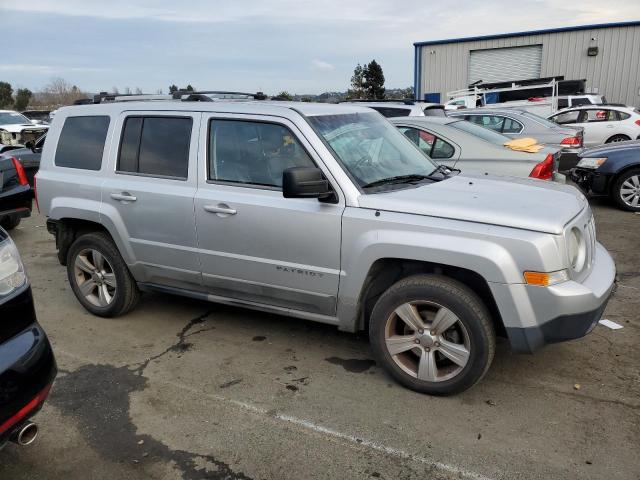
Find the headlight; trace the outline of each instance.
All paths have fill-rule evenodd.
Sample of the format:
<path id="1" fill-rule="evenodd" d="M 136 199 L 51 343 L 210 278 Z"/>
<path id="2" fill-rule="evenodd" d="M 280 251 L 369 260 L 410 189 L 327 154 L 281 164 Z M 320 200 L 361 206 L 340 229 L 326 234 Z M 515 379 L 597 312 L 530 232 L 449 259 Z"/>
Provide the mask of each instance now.
<path id="1" fill-rule="evenodd" d="M 22 262 L 17 249 L 11 238 L 8 238 L 0 242 L 0 298 L 8 295 L 17 289 L 23 286 L 26 282 L 26 276 Z"/>
<path id="2" fill-rule="evenodd" d="M 582 158 L 577 165 L 577 167 L 591 169 L 597 169 L 607 161 L 607 157 L 592 158 L 588 157 L 586 158 Z"/>
<path id="3" fill-rule="evenodd" d="M 576 272 L 581 272 L 585 266 L 586 254 L 586 242 L 582 233 L 577 227 L 574 227 L 569 231 L 567 241 L 570 267 Z"/>

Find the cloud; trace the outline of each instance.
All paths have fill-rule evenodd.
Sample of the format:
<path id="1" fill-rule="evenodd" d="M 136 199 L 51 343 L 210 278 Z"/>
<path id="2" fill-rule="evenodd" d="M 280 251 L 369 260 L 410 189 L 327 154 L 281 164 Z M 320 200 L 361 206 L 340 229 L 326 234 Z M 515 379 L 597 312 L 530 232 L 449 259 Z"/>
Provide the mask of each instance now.
<path id="1" fill-rule="evenodd" d="M 315 59 L 311 61 L 311 70 L 322 72 L 331 72 L 335 70 L 336 68 L 335 66 L 327 62 L 321 60 Z"/>

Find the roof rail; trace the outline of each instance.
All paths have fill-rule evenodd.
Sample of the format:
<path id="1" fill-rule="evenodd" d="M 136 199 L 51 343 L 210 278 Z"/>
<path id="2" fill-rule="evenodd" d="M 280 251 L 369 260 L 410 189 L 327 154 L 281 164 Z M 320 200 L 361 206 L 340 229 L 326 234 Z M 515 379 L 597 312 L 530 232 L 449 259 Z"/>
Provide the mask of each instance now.
<path id="1" fill-rule="evenodd" d="M 227 99 L 244 100 L 250 99 L 259 100 L 266 100 L 267 96 L 263 92 L 251 93 L 224 91 L 201 91 L 179 90 L 169 94 L 116 94 L 105 92 L 101 92 L 93 96 L 93 98 L 87 98 L 76 100 L 73 105 L 99 104 L 104 103 L 138 101 L 168 101 L 172 100 L 187 101 L 206 101 L 208 102 Z"/>

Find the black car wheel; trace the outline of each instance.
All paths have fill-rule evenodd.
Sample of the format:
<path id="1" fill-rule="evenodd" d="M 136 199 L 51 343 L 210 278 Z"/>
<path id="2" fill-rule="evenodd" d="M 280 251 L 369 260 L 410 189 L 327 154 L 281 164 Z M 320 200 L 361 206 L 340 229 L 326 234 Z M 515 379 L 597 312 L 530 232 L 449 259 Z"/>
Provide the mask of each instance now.
<path id="1" fill-rule="evenodd" d="M 636 168 L 625 172 L 621 175 L 617 179 L 614 183 L 611 193 L 612 198 L 617 205 L 621 208 L 629 211 L 640 212 L 640 168 Z"/>
<path id="2" fill-rule="evenodd" d="M 378 300 L 371 315 L 369 333 L 370 341 L 375 357 L 400 384 L 419 392 L 437 395 L 448 395 L 462 392 L 477 383 L 486 373 L 493 359 L 495 348 L 495 335 L 492 321 L 486 307 L 475 293 L 463 284 L 447 277 L 432 275 L 415 275 L 401 280 L 384 292 Z"/>
<path id="3" fill-rule="evenodd" d="M 136 283 L 112 240 L 106 234 L 99 232 L 93 232 L 78 237 L 69 248 L 67 259 L 67 270 L 69 281 L 78 300 L 88 311 L 95 315 L 105 317 L 113 317 L 121 315 L 132 309 L 138 301 L 139 293 Z"/>
<path id="4" fill-rule="evenodd" d="M 2 226 L 6 231 L 11 230 L 15 228 L 20 224 L 21 220 L 21 218 L 15 215 L 11 215 L 5 217 L 0 220 L 0 226 Z"/>
<path id="5" fill-rule="evenodd" d="M 606 141 L 605 143 L 614 143 L 618 142 L 627 141 L 631 139 L 625 135 L 619 134 L 611 137 L 607 140 Z"/>

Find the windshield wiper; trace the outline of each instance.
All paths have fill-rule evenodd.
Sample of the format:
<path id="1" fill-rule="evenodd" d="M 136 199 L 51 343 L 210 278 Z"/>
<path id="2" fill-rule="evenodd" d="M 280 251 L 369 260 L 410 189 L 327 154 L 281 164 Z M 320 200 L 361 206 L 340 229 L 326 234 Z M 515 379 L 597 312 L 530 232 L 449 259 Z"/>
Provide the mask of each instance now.
<path id="1" fill-rule="evenodd" d="M 441 178 L 430 176 L 432 175 L 410 174 L 408 175 L 403 175 L 386 178 L 382 179 L 363 185 L 362 188 L 367 188 L 380 186 L 388 184 L 409 183 L 425 180 L 425 179 L 437 181 L 441 180 Z"/>
<path id="2" fill-rule="evenodd" d="M 450 173 L 455 172 L 461 173 L 461 170 L 456 168 L 450 167 L 447 166 L 443 164 L 439 164 L 437 168 L 433 171 L 431 175 L 432 175 L 437 172 L 441 173 L 445 175 L 449 175 Z"/>

